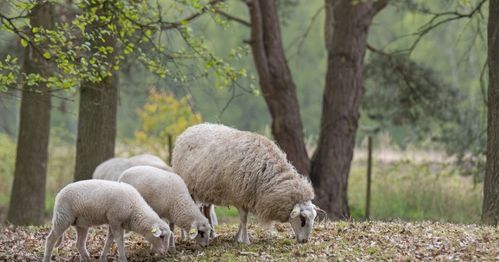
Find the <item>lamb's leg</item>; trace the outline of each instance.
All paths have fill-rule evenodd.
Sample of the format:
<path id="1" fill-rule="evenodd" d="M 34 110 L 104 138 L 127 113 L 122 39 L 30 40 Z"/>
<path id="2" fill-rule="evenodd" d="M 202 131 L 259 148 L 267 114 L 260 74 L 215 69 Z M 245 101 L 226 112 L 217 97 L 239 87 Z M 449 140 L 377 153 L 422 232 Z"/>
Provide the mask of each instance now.
<path id="1" fill-rule="evenodd" d="M 211 207 L 215 207 L 211 204 L 203 204 L 202 206 L 202 210 L 204 215 L 208 220 L 212 230 L 210 232 L 210 238 L 215 238 L 216 236 L 216 234 L 214 228 L 214 223 L 213 219 L 212 212 L 214 212 L 214 208 Z"/>
<path id="2" fill-rule="evenodd" d="M 175 241 L 174 229 L 175 227 L 173 223 L 170 223 L 169 226 L 171 231 L 169 249 L 170 252 L 176 252 Z"/>
<path id="3" fill-rule="evenodd" d="M 113 241 L 113 235 L 111 230 L 109 226 L 108 231 L 108 233 L 104 248 L 100 257 L 99 261 L 102 262 L 108 261 L 107 258 L 108 252 Z"/>
<path id="4" fill-rule="evenodd" d="M 76 245 L 77 249 L 80 254 L 81 261 L 90 261 L 90 256 L 88 251 L 86 248 L 86 240 L 88 232 L 88 228 L 86 227 L 82 227 L 78 226 L 76 227 L 77 235 L 77 240 Z"/>
<path id="5" fill-rule="evenodd" d="M 118 252 L 118 260 L 121 262 L 125 262 L 127 261 L 126 254 L 124 246 L 124 231 L 119 224 L 117 225 L 111 225 L 110 223 L 110 226 L 115 243 L 116 241 Z"/>
<path id="6" fill-rule="evenodd" d="M 45 248 L 44 257 L 43 262 L 47 262 L 51 261 L 52 252 L 55 245 L 57 241 L 61 238 L 65 231 L 69 226 L 70 225 L 60 226 L 53 225 L 52 229 L 49 234 L 47 238 Z"/>
<path id="7" fill-rule="evenodd" d="M 250 243 L 247 231 L 247 220 L 248 212 L 246 209 L 242 208 L 238 208 L 240 223 L 238 232 L 236 236 L 236 241 L 240 243 L 249 244 L 251 244 Z"/>

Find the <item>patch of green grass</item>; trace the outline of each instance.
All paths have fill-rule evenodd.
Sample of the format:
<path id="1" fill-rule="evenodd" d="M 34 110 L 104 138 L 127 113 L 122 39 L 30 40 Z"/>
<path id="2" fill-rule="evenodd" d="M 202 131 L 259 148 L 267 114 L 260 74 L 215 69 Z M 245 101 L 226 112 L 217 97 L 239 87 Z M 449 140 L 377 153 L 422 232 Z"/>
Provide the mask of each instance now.
<path id="1" fill-rule="evenodd" d="M 432 163 L 414 164 L 407 161 L 387 165 L 375 164 L 373 169 L 371 203 L 371 217 L 380 220 L 388 220 L 398 218 L 406 220 L 429 220 L 459 223 L 477 223 L 480 219 L 482 200 L 482 185 L 473 183 L 472 177 L 462 177 L 451 165 L 446 164 Z M 354 163 L 350 176 L 349 185 L 349 201 L 352 212 L 352 218 L 363 219 L 365 213 L 366 169 L 364 163 Z"/>

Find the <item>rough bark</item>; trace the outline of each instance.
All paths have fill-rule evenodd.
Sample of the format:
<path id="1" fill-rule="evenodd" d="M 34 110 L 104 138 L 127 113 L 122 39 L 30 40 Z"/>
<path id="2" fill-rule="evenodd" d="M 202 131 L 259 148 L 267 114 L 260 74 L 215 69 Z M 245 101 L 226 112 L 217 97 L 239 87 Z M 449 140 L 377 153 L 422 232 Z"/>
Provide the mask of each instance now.
<path id="1" fill-rule="evenodd" d="M 16 225 L 39 225 L 44 223 L 45 195 L 50 125 L 51 97 L 50 92 L 45 83 L 40 83 L 36 87 L 23 86 L 20 113 L 20 122 L 17 145 L 14 178 L 7 221 Z M 50 68 L 38 51 L 34 50 L 31 46 L 27 46 L 24 51 L 23 70 L 26 74 L 34 73 L 49 77 Z M 45 3 L 34 7 L 30 15 L 30 24 L 34 27 L 41 27 L 50 28 L 54 26 L 53 5 Z"/>
<path id="2" fill-rule="evenodd" d="M 95 167 L 102 162 L 114 156 L 116 132 L 116 123 L 118 92 L 118 75 L 114 71 L 112 76 L 107 76 L 101 81 L 97 83 L 89 81 L 83 81 L 81 85 L 78 121 L 77 143 L 76 148 L 76 159 L 74 181 L 91 179 Z M 101 46 L 111 46 L 115 51 L 116 45 L 116 41 L 114 37 L 106 35 L 101 42 L 97 37 L 92 44 L 94 50 Z M 98 23 L 92 25 L 90 30 L 97 30 L 103 26 Z M 111 61 L 113 59 L 112 55 L 107 58 Z M 90 31 L 90 33 L 97 34 L 97 31 Z M 106 10 L 102 10 L 105 15 Z"/>
<path id="3" fill-rule="evenodd" d="M 347 192 L 348 181 L 360 111 L 361 100 L 364 92 L 363 80 L 364 57 L 367 44 L 368 29 L 375 14 L 383 8 L 388 1 L 363 1 L 355 4 L 350 0 L 326 0 L 326 47 L 328 52 L 326 80 L 322 110 L 321 124 L 318 145 L 312 159 L 310 176 L 316 192 L 316 203 L 327 212 L 330 219 L 347 219 L 349 215 Z"/>
<path id="4" fill-rule="evenodd" d="M 301 119 L 295 84 L 292 79 L 291 73 L 287 63 L 282 43 L 279 19 L 275 0 L 247 0 L 246 3 L 249 9 L 251 20 L 251 38 L 250 42 L 262 92 L 271 115 L 272 119 L 272 134 L 278 145 L 286 152 L 288 159 L 302 175 L 308 175 L 310 165 L 304 141 L 303 127 Z"/>
<path id="5" fill-rule="evenodd" d="M 489 5 L 488 36 L 488 56 L 489 76 L 488 99 L 488 126 L 487 154 L 486 173 L 484 183 L 484 195 L 482 221 L 487 224 L 494 225 L 498 225 L 499 217 L 499 16 L 496 15 L 499 13 L 499 0 L 490 0 Z"/>

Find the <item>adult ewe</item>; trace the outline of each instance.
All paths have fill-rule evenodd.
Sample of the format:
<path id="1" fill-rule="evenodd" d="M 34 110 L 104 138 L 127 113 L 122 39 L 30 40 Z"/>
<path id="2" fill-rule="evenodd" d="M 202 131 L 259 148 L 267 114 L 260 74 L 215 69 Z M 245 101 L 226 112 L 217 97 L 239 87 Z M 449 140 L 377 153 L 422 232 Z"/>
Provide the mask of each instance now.
<path id="1" fill-rule="evenodd" d="M 169 221 L 172 232 L 175 224 L 188 233 L 192 227 L 196 229 L 196 242 L 202 246 L 208 245 L 211 228 L 207 218 L 201 212 L 198 206 L 193 200 L 183 180 L 176 174 L 153 167 L 149 166 L 138 166 L 127 169 L 120 177 L 119 182 L 127 183 L 136 188 L 146 201 L 160 217 Z M 170 240 L 170 247 L 173 252 L 175 249 L 174 235 L 172 234 Z"/>
<path id="2" fill-rule="evenodd" d="M 266 223 L 271 221 L 290 222 L 298 242 L 307 242 L 317 213 L 311 201 L 314 197 L 314 192 L 312 187 L 305 177 L 301 176 L 287 160 L 285 154 L 270 140 L 263 136 L 249 132 L 241 131 L 232 128 L 217 124 L 204 123 L 190 127 L 177 138 L 174 150 L 172 163 L 174 171 L 183 178 L 195 200 L 204 203 L 226 206 L 231 205 L 239 210 L 240 224 L 236 238 L 237 242 L 249 243 L 249 238 L 247 232 L 247 218 L 248 212 L 252 213 L 261 221 Z"/>
<path id="3" fill-rule="evenodd" d="M 56 196 L 51 230 L 47 238 L 43 262 L 50 261 L 53 248 L 56 242 L 60 242 L 66 229 L 72 225 L 76 227 L 77 235 L 76 245 L 82 261 L 90 261 L 90 256 L 86 248 L 86 239 L 89 227 L 104 224 L 109 224 L 108 237 L 99 261 L 107 261 L 107 253 L 114 238 L 118 248 L 119 261 L 126 261 L 126 257 L 123 240 L 124 230 L 130 230 L 138 233 L 145 237 L 152 245 L 154 251 L 161 254 L 165 252 L 168 246 L 171 233 L 169 227 L 153 210 L 146 202 L 135 188 L 128 184 L 111 181 L 97 180 L 84 180 L 67 185 Z"/>
<path id="4" fill-rule="evenodd" d="M 168 171 L 172 171 L 172 168 L 170 167 L 163 161 L 159 157 L 149 154 L 141 154 L 143 155 L 138 155 L 127 158 L 119 157 L 109 159 L 103 162 L 97 166 L 92 176 L 95 179 L 99 179 L 117 181 L 120 176 L 123 172 L 129 168 L 136 166 L 144 165 L 151 166 L 162 169 Z"/>

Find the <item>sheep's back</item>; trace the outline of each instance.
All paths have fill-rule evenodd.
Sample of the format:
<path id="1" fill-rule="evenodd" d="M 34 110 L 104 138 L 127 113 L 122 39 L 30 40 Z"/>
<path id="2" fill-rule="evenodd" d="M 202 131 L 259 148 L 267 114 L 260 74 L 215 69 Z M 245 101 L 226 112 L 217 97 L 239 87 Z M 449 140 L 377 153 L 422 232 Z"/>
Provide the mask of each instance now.
<path id="1" fill-rule="evenodd" d="M 219 205 L 232 205 L 252 209 L 255 200 L 260 193 L 260 189 L 269 179 L 273 179 L 272 172 L 264 172 L 268 169 L 290 168 L 285 156 L 273 142 L 263 136 L 230 128 L 222 125 L 210 124 L 201 124 L 189 128 L 177 138 L 173 154 L 173 170 L 183 178 L 194 198 L 202 202 L 213 203 Z"/>
<path id="2" fill-rule="evenodd" d="M 55 213 L 70 214 L 74 217 L 75 221 L 70 222 L 88 226 L 108 223 L 109 218 L 120 221 L 127 219 L 132 211 L 138 206 L 142 206 L 145 202 L 137 191 L 132 186 L 122 183 L 112 181 L 98 180 L 85 180 L 70 184 L 63 188 L 56 196 Z"/>

